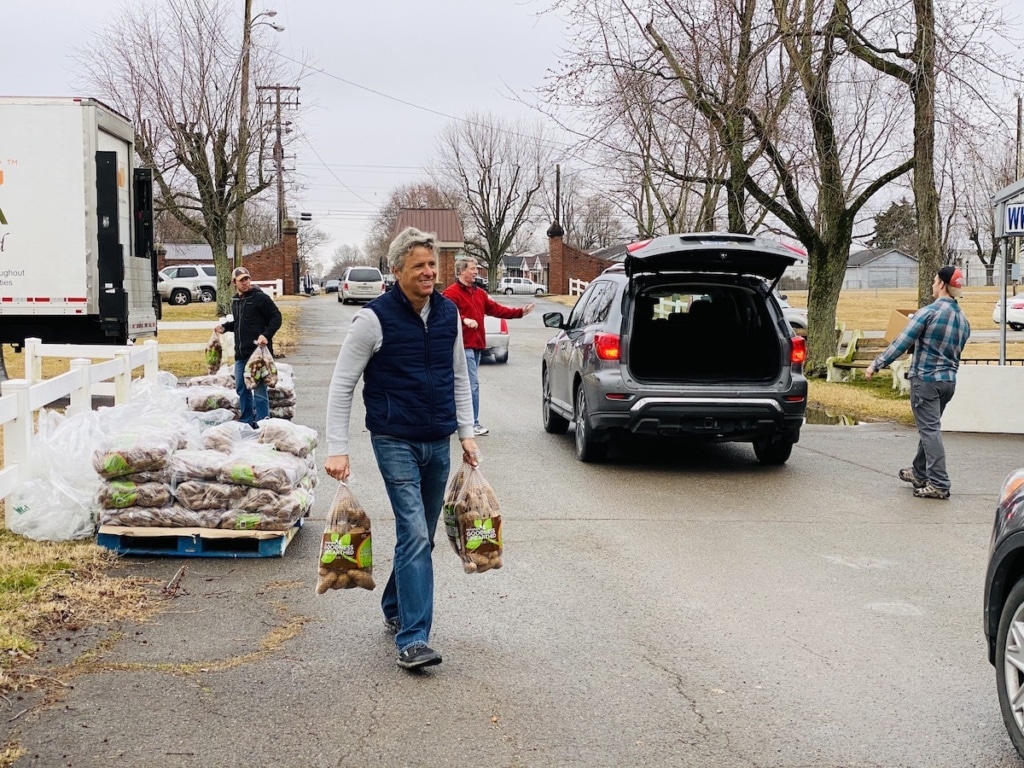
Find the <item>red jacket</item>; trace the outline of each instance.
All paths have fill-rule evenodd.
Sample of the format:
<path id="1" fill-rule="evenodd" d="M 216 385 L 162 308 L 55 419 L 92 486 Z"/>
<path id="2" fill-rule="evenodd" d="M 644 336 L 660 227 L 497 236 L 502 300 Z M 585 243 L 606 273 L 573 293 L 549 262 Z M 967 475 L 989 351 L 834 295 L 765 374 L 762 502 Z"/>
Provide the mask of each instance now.
<path id="1" fill-rule="evenodd" d="M 484 314 L 501 318 L 512 319 L 523 317 L 523 309 L 504 306 L 492 300 L 486 291 L 476 286 L 467 287 L 461 281 L 457 281 L 443 291 L 443 295 L 455 303 L 462 319 L 474 319 L 478 328 L 472 329 L 463 323 L 462 328 L 464 347 L 468 349 L 486 349 L 486 336 L 484 326 Z"/>

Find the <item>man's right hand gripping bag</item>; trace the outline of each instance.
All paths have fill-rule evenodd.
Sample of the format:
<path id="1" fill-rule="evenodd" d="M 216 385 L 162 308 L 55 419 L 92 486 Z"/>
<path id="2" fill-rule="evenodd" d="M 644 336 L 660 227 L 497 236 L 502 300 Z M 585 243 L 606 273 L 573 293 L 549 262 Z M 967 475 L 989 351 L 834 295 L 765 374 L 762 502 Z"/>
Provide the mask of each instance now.
<path id="1" fill-rule="evenodd" d="M 445 527 L 450 542 L 462 561 L 465 573 L 479 573 L 502 567 L 502 550 L 501 519 L 497 498 L 492 488 L 479 469 L 464 462 L 449 483 L 443 508 Z"/>
<path id="2" fill-rule="evenodd" d="M 376 586 L 372 576 L 372 548 L 370 520 L 346 484 L 340 483 L 332 504 L 327 523 L 322 539 L 318 561 L 318 583 L 316 589 L 317 594 L 322 594 L 331 589 L 345 589 L 359 587 L 371 590 Z"/>

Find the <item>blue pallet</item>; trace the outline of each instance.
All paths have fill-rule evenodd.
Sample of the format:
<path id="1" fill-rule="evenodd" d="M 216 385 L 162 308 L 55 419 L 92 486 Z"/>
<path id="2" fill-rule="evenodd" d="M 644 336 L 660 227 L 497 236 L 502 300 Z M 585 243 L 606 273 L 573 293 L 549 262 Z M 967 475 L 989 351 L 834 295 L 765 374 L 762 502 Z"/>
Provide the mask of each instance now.
<path id="1" fill-rule="evenodd" d="M 179 557 L 251 558 L 262 557 L 281 557 L 302 523 L 301 519 L 289 531 L 277 532 L 253 531 L 227 531 L 219 529 L 187 528 L 151 528 L 111 526 L 101 526 L 97 535 L 97 544 L 123 555 L 160 555 Z"/>

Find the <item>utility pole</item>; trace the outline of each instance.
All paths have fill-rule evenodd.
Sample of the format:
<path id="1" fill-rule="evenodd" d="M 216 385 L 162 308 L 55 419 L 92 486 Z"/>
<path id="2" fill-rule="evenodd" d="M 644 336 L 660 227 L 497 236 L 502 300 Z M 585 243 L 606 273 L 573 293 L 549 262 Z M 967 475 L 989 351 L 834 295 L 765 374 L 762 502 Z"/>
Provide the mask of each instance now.
<path id="1" fill-rule="evenodd" d="M 245 216 L 245 196 L 247 192 L 247 167 L 249 156 L 248 144 L 249 134 L 249 80 L 252 30 L 255 25 L 263 24 L 278 32 L 283 31 L 283 27 L 273 23 L 258 20 L 263 17 L 273 18 L 278 13 L 273 10 L 265 11 L 252 18 L 252 0 L 245 0 L 244 6 L 242 50 L 240 80 L 240 106 L 236 177 L 237 196 L 243 198 L 235 213 L 234 254 L 233 267 L 243 266 L 243 244 Z"/>
<path id="2" fill-rule="evenodd" d="M 277 177 L 278 208 L 277 215 L 277 231 L 278 243 L 282 238 L 283 226 L 286 211 L 283 173 L 284 169 L 284 156 L 282 138 L 282 107 L 295 107 L 299 106 L 298 93 L 300 87 L 276 85 L 270 86 L 257 86 L 257 91 L 264 91 L 273 92 L 273 101 L 262 102 L 274 105 L 276 135 L 273 150 L 273 157 L 275 162 Z M 282 92 L 295 92 L 294 98 L 282 97 Z"/>

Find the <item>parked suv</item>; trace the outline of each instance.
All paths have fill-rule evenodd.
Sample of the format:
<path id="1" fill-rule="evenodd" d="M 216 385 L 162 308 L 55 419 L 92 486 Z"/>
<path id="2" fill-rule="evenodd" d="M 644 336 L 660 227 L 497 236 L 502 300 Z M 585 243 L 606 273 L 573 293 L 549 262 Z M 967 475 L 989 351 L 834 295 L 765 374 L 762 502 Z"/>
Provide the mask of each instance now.
<path id="1" fill-rule="evenodd" d="M 560 311 L 543 315 L 544 324 L 558 331 L 546 344 L 542 362 L 542 424 L 549 433 L 564 433 L 574 424 L 576 454 L 583 462 L 605 459 L 610 443 L 624 435 L 689 438 L 717 442 L 751 442 L 759 462 L 778 465 L 787 461 L 799 436 L 806 412 L 807 382 L 803 374 L 805 339 L 794 334 L 772 292 L 786 268 L 798 259 L 793 252 L 772 241 L 725 232 L 667 236 L 631 246 L 623 263 L 611 267 L 591 282 L 566 319 Z"/>
<path id="2" fill-rule="evenodd" d="M 383 276 L 377 267 L 367 266 L 350 267 L 345 271 L 338 294 L 338 301 L 346 304 L 359 301 L 370 301 L 384 292 L 385 288 Z"/>
<path id="3" fill-rule="evenodd" d="M 515 294 L 528 294 L 541 295 L 547 293 L 547 286 L 542 284 L 536 283 L 529 278 L 517 277 L 505 277 L 500 280 L 498 286 L 497 291 L 508 295 Z"/>
<path id="4" fill-rule="evenodd" d="M 1024 757 L 1024 650 L 1024 469 L 1018 469 L 1007 476 L 999 493 L 990 545 L 984 592 L 984 626 L 989 660 L 995 667 L 998 700 L 1007 732 L 1018 754 Z"/>
<path id="5" fill-rule="evenodd" d="M 216 269 L 214 265 L 193 265 L 168 266 L 158 272 L 157 288 L 162 300 L 175 305 L 186 305 L 193 301 L 211 302 L 216 300 Z"/>

